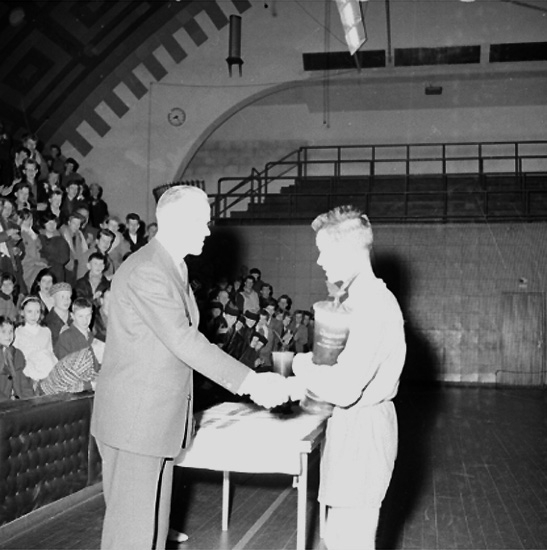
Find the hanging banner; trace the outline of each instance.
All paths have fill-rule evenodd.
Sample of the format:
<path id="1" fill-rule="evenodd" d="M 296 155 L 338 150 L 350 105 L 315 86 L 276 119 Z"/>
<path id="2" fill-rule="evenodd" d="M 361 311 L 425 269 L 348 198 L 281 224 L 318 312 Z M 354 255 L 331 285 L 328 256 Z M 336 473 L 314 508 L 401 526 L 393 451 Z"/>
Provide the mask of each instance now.
<path id="1" fill-rule="evenodd" d="M 359 0 L 335 0 L 340 16 L 345 35 L 345 39 L 351 55 L 355 54 L 367 39 L 361 11 L 359 4 Z"/>

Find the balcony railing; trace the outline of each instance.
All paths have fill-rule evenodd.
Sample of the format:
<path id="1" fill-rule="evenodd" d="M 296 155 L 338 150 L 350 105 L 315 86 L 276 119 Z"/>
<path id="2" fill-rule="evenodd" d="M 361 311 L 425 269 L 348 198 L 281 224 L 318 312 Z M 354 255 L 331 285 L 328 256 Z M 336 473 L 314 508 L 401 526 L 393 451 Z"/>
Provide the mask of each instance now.
<path id="1" fill-rule="evenodd" d="M 219 221 L 232 220 L 244 223 L 261 222 L 304 222 L 321 212 L 338 204 L 352 203 L 362 207 L 375 222 L 421 222 L 506 221 L 510 220 L 527 221 L 547 220 L 547 141 L 509 142 L 303 147 L 274 162 L 267 163 L 262 171 L 254 169 L 248 178 L 221 178 L 218 183 L 218 191 L 214 198 L 214 216 Z"/>

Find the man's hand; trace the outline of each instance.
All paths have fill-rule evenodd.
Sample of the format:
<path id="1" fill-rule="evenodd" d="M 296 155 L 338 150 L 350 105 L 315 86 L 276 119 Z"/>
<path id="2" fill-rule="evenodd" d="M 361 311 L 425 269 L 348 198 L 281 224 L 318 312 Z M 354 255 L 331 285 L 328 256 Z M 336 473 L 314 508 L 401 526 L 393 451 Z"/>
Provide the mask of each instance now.
<path id="1" fill-rule="evenodd" d="M 244 394 L 248 394 L 255 403 L 265 408 L 271 408 L 283 404 L 289 400 L 289 387 L 285 378 L 278 374 L 274 373 L 257 373 L 251 372 L 242 385 L 239 393 Z"/>
<path id="2" fill-rule="evenodd" d="M 286 380 L 289 384 L 289 391 L 291 400 L 296 401 L 302 399 L 304 396 L 309 383 L 313 380 L 313 375 L 317 367 L 313 362 L 313 355 L 312 351 L 307 353 L 296 353 L 293 359 L 292 369 L 295 376 L 290 377 Z"/>

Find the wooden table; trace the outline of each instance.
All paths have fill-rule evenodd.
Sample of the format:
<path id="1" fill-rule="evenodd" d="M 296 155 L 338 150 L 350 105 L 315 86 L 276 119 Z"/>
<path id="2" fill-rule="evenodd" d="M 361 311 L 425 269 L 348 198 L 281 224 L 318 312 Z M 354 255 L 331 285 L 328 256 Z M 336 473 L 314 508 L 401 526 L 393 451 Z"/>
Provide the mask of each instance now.
<path id="1" fill-rule="evenodd" d="M 306 519 L 308 472 L 308 456 L 323 440 L 326 420 L 324 416 L 306 414 L 297 409 L 292 415 L 277 415 L 249 403 L 221 403 L 196 415 L 197 429 L 191 448 L 182 451 L 175 461 L 175 465 L 182 467 L 223 471 L 222 530 L 228 530 L 229 508 L 229 472 L 254 473 L 280 473 L 295 476 L 295 484 L 298 490 L 297 501 L 297 550 L 304 550 L 306 538 Z"/>

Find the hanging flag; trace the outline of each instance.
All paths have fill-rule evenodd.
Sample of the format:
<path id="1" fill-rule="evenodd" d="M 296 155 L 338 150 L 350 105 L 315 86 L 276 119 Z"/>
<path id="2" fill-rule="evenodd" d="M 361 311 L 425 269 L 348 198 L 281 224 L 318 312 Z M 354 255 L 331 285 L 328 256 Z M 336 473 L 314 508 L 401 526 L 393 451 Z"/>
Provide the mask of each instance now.
<path id="1" fill-rule="evenodd" d="M 355 53 L 367 39 L 363 22 L 361 11 L 359 4 L 359 0 L 335 0 L 340 16 L 345 35 L 346 42 L 348 46 L 351 55 L 354 55 Z"/>

